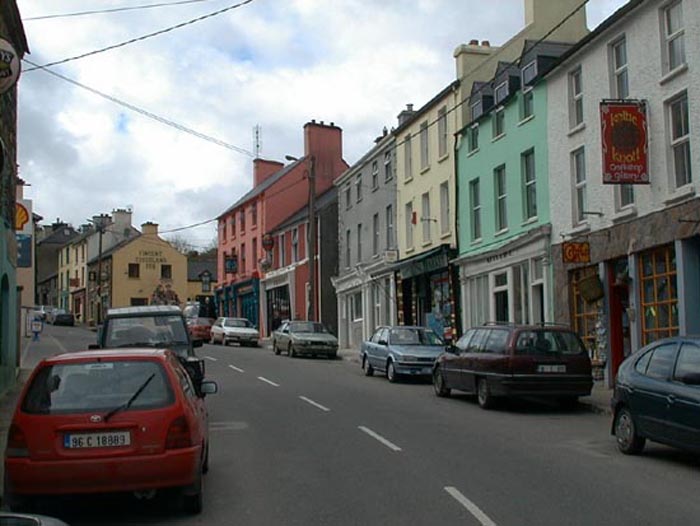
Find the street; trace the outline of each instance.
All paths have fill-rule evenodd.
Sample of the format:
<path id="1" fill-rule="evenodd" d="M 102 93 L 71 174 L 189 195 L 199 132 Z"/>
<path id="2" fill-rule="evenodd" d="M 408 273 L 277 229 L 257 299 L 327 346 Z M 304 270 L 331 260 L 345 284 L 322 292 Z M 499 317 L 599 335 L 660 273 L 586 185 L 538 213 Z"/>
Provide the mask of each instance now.
<path id="1" fill-rule="evenodd" d="M 471 397 L 455 394 L 446 400 L 435 396 L 429 381 L 409 380 L 394 385 L 379 376 L 367 378 L 355 361 L 278 357 L 268 348 L 244 348 L 204 345 L 197 353 L 206 359 L 207 377 L 218 382 L 219 393 L 208 398 L 211 434 L 210 473 L 206 476 L 204 513 L 196 517 L 186 516 L 169 504 L 167 495 L 140 502 L 129 496 L 79 497 L 44 501 L 41 512 L 59 517 L 73 525 L 163 524 L 252 525 L 353 525 L 428 524 L 507 525 L 694 524 L 700 515 L 698 457 L 650 443 L 642 456 L 628 458 L 619 453 L 609 432 L 610 418 L 580 409 L 571 411 L 535 401 L 511 401 L 492 411 L 481 410 Z M 85 329 L 47 326 L 40 343 L 31 345 L 24 358 L 24 367 L 53 352 L 85 348 L 96 336 Z"/>

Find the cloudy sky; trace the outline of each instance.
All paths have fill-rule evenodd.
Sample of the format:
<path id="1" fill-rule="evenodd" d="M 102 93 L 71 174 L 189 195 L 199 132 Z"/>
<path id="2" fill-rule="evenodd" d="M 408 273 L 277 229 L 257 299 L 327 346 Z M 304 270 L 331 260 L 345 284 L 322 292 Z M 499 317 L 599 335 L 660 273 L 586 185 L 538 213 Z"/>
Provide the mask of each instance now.
<path id="1" fill-rule="evenodd" d="M 34 211 L 50 222 L 59 217 L 77 226 L 98 213 L 131 206 L 135 225 L 150 220 L 169 230 L 214 218 L 252 187 L 253 127 L 261 127 L 261 157 L 278 160 L 303 154 L 302 125 L 312 119 L 332 121 L 343 128 L 345 160 L 352 165 L 370 146 L 383 127 L 396 126 L 396 116 L 408 102 L 419 107 L 454 79 L 453 48 L 474 38 L 500 45 L 522 28 L 524 0 L 246 0 L 18 0 L 31 53 L 26 58 L 39 66 L 83 55 L 89 56 L 50 67 L 59 77 L 25 63 L 19 85 L 19 175 L 29 183 L 24 195 L 34 200 Z M 590 29 L 624 4 L 626 0 L 590 0 L 586 10 Z M 214 223 L 180 232 L 199 248 L 209 244 L 215 235 Z M 162 119 L 207 136 L 211 142 L 162 123 Z M 96 54 L 91 52 L 132 40 L 138 41 Z M 145 40 L 140 37 L 180 25 L 172 30 Z"/>

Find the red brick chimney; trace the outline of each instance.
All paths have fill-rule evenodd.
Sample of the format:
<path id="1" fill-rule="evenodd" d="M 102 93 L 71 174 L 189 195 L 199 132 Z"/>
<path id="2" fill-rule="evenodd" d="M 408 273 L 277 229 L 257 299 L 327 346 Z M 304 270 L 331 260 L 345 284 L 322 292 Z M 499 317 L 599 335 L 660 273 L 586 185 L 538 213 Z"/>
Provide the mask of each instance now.
<path id="1" fill-rule="evenodd" d="M 342 157 L 342 129 L 338 127 L 332 122 L 325 124 L 322 120 L 318 123 L 313 120 L 304 124 L 304 152 L 305 156 L 313 155 L 315 159 L 316 191 L 319 194 L 331 187 L 333 180 L 349 167 Z"/>
<path id="2" fill-rule="evenodd" d="M 256 158 L 254 161 L 254 187 L 256 187 L 267 179 L 272 175 L 284 167 L 284 164 L 280 162 Z"/>

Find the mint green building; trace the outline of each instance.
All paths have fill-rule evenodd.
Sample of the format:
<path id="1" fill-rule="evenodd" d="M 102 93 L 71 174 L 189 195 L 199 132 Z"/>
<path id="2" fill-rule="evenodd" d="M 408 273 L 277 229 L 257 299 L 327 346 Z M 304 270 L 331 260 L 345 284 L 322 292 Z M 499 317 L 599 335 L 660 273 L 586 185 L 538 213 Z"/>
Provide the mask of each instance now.
<path id="1" fill-rule="evenodd" d="M 500 63 L 493 79 L 487 82 L 474 83 L 469 101 L 471 120 L 460 132 L 457 155 L 458 259 L 462 304 L 462 328 L 489 321 L 524 323 L 537 323 L 553 320 L 550 256 L 551 241 L 547 119 L 547 91 L 542 76 L 571 45 L 543 41 L 535 47 L 528 41 L 518 64 Z"/>

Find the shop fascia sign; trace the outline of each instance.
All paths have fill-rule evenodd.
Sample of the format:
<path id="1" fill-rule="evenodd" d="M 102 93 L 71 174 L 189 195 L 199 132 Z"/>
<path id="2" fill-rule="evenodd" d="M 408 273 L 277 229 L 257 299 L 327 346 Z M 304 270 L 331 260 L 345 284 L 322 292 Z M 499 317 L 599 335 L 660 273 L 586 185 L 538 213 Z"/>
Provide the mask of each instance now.
<path id="1" fill-rule="evenodd" d="M 564 242 L 562 246 L 562 255 L 563 263 L 567 264 L 572 263 L 590 263 L 591 260 L 590 255 L 590 244 L 587 242 Z"/>
<path id="2" fill-rule="evenodd" d="M 603 100 L 600 105 L 603 166 L 603 184 L 649 184 L 648 145 L 646 106 L 645 101 L 631 100 Z"/>

